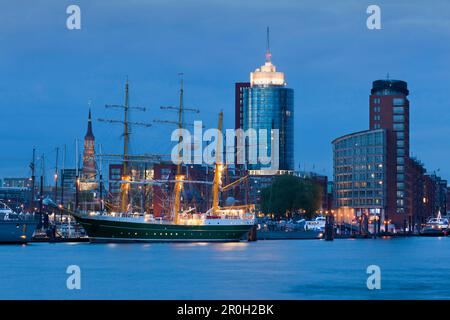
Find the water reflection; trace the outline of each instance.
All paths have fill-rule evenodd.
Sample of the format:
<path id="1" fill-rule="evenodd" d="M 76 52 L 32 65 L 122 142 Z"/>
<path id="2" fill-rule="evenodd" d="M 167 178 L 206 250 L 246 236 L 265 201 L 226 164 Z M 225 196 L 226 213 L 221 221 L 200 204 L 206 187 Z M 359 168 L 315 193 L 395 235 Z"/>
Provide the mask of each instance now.
<path id="1" fill-rule="evenodd" d="M 214 244 L 214 249 L 216 249 L 218 251 L 244 251 L 249 245 L 249 243 L 247 242 L 228 242 L 224 243 L 218 243 Z"/>

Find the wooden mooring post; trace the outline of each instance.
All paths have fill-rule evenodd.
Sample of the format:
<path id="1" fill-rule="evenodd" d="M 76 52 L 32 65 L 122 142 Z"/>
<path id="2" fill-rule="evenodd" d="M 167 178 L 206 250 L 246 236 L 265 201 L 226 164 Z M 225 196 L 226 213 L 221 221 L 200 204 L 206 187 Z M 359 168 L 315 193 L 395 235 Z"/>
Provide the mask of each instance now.
<path id="1" fill-rule="evenodd" d="M 326 241 L 330 241 L 334 240 L 334 216 L 330 214 L 326 216 L 325 227 L 325 233 L 324 237 Z"/>
<path id="2" fill-rule="evenodd" d="M 255 226 L 254 224 L 248 233 L 248 241 L 257 241 L 257 226 L 255 223 Z"/>

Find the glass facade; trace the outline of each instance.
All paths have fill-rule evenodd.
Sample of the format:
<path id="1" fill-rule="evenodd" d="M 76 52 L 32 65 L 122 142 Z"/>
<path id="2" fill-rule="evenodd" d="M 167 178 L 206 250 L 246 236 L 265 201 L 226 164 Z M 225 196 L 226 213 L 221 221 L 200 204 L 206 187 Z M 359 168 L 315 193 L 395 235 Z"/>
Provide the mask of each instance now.
<path id="1" fill-rule="evenodd" d="M 272 145 L 270 133 L 272 129 L 279 129 L 279 170 L 293 170 L 294 168 L 294 107 L 294 95 L 293 90 L 284 86 L 270 85 L 255 86 L 243 88 L 242 105 L 242 118 L 244 130 L 255 129 L 258 133 L 260 129 L 265 129 L 267 133 L 267 152 L 264 156 L 269 157 L 272 152 Z M 270 167 L 271 165 L 260 164 L 258 160 L 258 164 L 248 164 L 249 170 L 259 170 Z M 248 145 L 259 145 L 260 141 L 249 141 Z M 258 158 L 261 153 L 258 147 Z"/>
<path id="2" fill-rule="evenodd" d="M 335 205 L 337 208 L 344 207 L 354 208 L 357 213 L 367 211 L 371 209 L 379 209 L 384 211 L 387 205 L 386 196 L 386 180 L 387 138 L 386 131 L 383 129 L 377 129 L 356 133 L 339 138 L 333 141 L 334 166 L 334 193 Z"/>

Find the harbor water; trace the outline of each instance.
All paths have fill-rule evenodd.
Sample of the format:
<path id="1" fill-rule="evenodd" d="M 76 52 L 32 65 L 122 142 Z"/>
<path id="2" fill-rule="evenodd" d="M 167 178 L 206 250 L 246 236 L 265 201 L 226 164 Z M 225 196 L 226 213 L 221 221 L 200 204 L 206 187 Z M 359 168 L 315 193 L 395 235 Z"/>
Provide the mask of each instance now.
<path id="1" fill-rule="evenodd" d="M 231 243 L 177 243 L 131 244 L 51 243 L 33 243 L 26 245 L 0 245 L 0 299 L 450 299 L 450 238 L 430 238 L 412 237 L 385 239 L 344 239 L 327 242 L 322 240 L 283 240 Z M 371 265 L 379 266 L 381 271 L 381 290 L 371 290 L 367 289 L 367 268 Z M 80 267 L 80 289 L 69 290 L 66 284 L 69 275 L 66 271 L 71 264 Z"/>

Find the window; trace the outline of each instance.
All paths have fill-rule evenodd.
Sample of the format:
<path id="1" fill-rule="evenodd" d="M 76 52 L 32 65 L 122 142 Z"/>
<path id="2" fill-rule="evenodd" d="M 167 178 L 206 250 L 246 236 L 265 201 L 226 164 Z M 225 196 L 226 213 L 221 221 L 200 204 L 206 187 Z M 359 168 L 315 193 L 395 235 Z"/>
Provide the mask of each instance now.
<path id="1" fill-rule="evenodd" d="M 393 130 L 399 131 L 404 130 L 404 124 L 402 123 L 394 123 L 393 128 L 395 129 Z"/>
<path id="2" fill-rule="evenodd" d="M 404 120 L 404 115 L 394 115 L 393 117 L 393 121 L 396 122 L 404 122 L 405 118 Z"/>
<path id="3" fill-rule="evenodd" d="M 405 101 L 404 100 L 403 98 L 394 98 L 393 101 L 394 106 L 403 106 Z"/>
<path id="4" fill-rule="evenodd" d="M 393 111 L 394 114 L 404 114 L 404 107 L 402 106 L 394 106 Z"/>
<path id="5" fill-rule="evenodd" d="M 397 140 L 397 147 L 404 147 L 404 140 Z"/>

